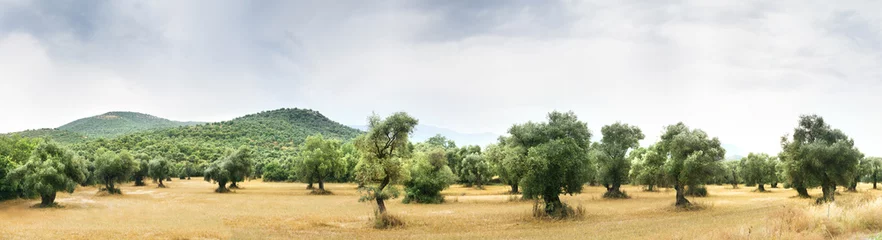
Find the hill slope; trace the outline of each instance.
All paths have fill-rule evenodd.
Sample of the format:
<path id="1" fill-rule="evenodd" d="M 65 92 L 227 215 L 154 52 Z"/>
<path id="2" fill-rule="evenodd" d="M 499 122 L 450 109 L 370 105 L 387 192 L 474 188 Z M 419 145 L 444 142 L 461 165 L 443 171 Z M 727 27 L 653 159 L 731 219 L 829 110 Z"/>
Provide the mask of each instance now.
<path id="1" fill-rule="evenodd" d="M 178 122 L 146 114 L 133 112 L 110 112 L 100 115 L 80 119 L 56 128 L 59 130 L 63 130 L 81 134 L 91 138 L 111 138 L 133 133 L 147 130 L 169 128 L 200 124 L 196 122 Z"/>
<path id="2" fill-rule="evenodd" d="M 316 111 L 305 109 L 279 109 L 244 116 L 227 121 L 144 131 L 131 134 L 108 140 L 101 139 L 80 144 L 74 148 L 84 151 L 92 151 L 101 147 L 116 151 L 125 149 L 136 152 L 142 152 L 152 156 L 163 156 L 174 161 L 212 161 L 222 156 L 225 150 L 245 145 L 254 148 L 259 156 L 259 160 L 280 159 L 293 153 L 296 148 L 307 136 L 320 133 L 327 138 L 334 138 L 347 141 L 356 137 L 361 131 L 340 124 L 329 119 Z"/>
<path id="3" fill-rule="evenodd" d="M 23 137 L 34 138 L 41 138 L 50 139 L 58 142 L 64 144 L 72 144 L 84 142 L 88 140 L 88 137 L 82 134 L 65 130 L 53 129 L 47 128 L 42 129 L 38 129 L 22 131 L 22 132 L 11 133 L 8 135 L 19 135 Z"/>

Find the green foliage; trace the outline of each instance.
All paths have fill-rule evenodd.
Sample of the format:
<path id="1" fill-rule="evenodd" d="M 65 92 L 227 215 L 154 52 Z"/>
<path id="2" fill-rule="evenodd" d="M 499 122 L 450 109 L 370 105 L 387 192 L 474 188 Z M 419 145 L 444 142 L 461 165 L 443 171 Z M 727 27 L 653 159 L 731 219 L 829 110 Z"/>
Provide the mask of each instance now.
<path id="1" fill-rule="evenodd" d="M 195 170 L 193 168 L 193 164 L 188 161 L 182 161 L 174 164 L 174 171 L 179 178 L 180 179 L 188 179 L 191 177 Z"/>
<path id="2" fill-rule="evenodd" d="M 214 182 L 218 184 L 218 188 L 214 191 L 219 193 L 223 193 L 231 191 L 226 187 L 226 183 L 230 182 L 232 177 L 229 170 L 231 163 L 228 158 L 223 158 L 215 161 L 208 165 L 204 171 L 204 180 L 210 182 Z"/>
<path id="3" fill-rule="evenodd" d="M 492 172 L 499 176 L 502 182 L 511 186 L 511 193 L 515 194 L 520 193 L 519 188 L 520 181 L 527 172 L 526 157 L 523 147 L 512 143 L 511 138 L 502 137 L 499 143 L 490 145 L 485 149 L 484 156 L 491 168 Z"/>
<path id="4" fill-rule="evenodd" d="M 135 182 L 135 186 L 145 186 L 144 179 L 149 176 L 149 160 L 150 160 L 148 155 L 141 153 L 137 153 L 134 157 L 139 166 L 138 171 L 135 172 L 132 177 Z"/>
<path id="5" fill-rule="evenodd" d="M 738 188 L 738 184 L 743 178 L 738 176 L 742 175 L 743 168 L 742 170 L 740 159 L 739 161 L 732 160 L 724 162 L 723 167 L 725 171 L 723 173 L 725 181 L 733 186 L 733 189 Z"/>
<path id="6" fill-rule="evenodd" d="M 43 142 L 33 152 L 27 162 L 13 170 L 8 177 L 9 180 L 19 182 L 21 187 L 26 193 L 31 192 L 39 194 L 42 199 L 40 206 L 45 207 L 53 206 L 57 191 L 73 192 L 78 184 L 85 180 L 87 170 L 83 159 L 67 149 L 60 146 L 53 142 Z"/>
<path id="7" fill-rule="evenodd" d="M 246 146 L 241 146 L 241 147 L 229 155 L 225 159 L 230 163 L 227 165 L 230 176 L 230 181 L 231 183 L 230 188 L 238 188 L 237 182 L 241 182 L 246 180 L 253 175 L 253 167 L 254 152 L 250 147 Z"/>
<path id="8" fill-rule="evenodd" d="M 720 141 L 716 138 L 709 138 L 705 132 L 699 129 L 691 129 L 681 122 L 677 124 L 667 126 L 658 144 L 661 154 L 669 156 L 664 166 L 664 172 L 667 180 L 676 190 L 676 206 L 685 207 L 691 204 L 685 197 L 685 186 L 698 186 L 702 184 L 711 176 L 722 160 L 725 154 L 725 149 L 722 148 Z"/>
<path id="9" fill-rule="evenodd" d="M 0 200 L 4 200 L 19 197 L 29 197 L 32 195 L 23 191 L 18 181 L 12 181 L 7 179 L 8 174 L 20 165 L 25 163 L 36 148 L 42 141 L 41 139 L 26 138 L 16 135 L 10 136 L 4 136 L 0 135 Z"/>
<path id="10" fill-rule="evenodd" d="M 553 217 L 555 213 L 561 213 L 564 207 L 559 198 L 560 194 L 573 194 L 580 193 L 584 184 L 589 180 L 591 165 L 587 153 L 589 146 L 591 134 L 585 123 L 578 120 L 574 113 L 570 112 L 566 113 L 553 112 L 548 114 L 548 122 L 539 124 L 529 123 L 521 126 L 530 126 L 531 130 L 535 132 L 524 146 L 529 146 L 526 161 L 527 171 L 522 182 L 524 186 L 523 190 L 524 198 L 533 199 L 541 197 L 545 204 L 544 211 Z M 509 132 L 518 131 L 523 127 L 516 125 Z"/>
<path id="11" fill-rule="evenodd" d="M 82 134 L 65 130 L 45 128 L 41 129 L 28 130 L 20 132 L 9 134 L 12 136 L 18 136 L 26 138 L 42 138 L 42 139 L 54 141 L 61 144 L 72 144 L 85 142 L 89 140 L 89 138 Z"/>
<path id="12" fill-rule="evenodd" d="M 467 146 L 463 146 L 459 148 L 454 148 L 448 149 L 448 164 L 453 172 L 457 175 L 458 182 L 462 183 L 470 187 L 473 183 L 468 180 L 470 176 L 467 176 L 468 172 L 463 170 L 463 162 L 468 155 L 475 154 L 481 155 L 481 147 L 476 145 L 471 145 Z"/>
<path id="13" fill-rule="evenodd" d="M 373 114 L 368 120 L 369 131 L 355 139 L 355 145 L 361 156 L 361 160 L 356 167 L 358 183 L 379 183 L 379 186 L 366 186 L 362 189 L 363 195 L 360 201 L 377 200 L 379 213 L 385 213 L 386 209 L 384 203 L 385 199 L 397 197 L 397 190 L 393 187 L 387 189 L 388 184 L 400 181 L 407 181 L 408 171 L 402 164 L 402 158 L 410 155 L 408 147 L 409 143 L 408 138 L 419 121 L 403 112 L 399 112 L 381 120 L 379 116 Z"/>
<path id="14" fill-rule="evenodd" d="M 800 115 L 799 126 L 794 129 L 793 139 L 788 141 L 787 136 L 782 137 L 782 155 L 791 183 L 801 196 L 807 196 L 806 187 L 820 185 L 824 196 L 817 201 L 824 202 L 834 201 L 834 193 L 837 185 L 846 186 L 853 181 L 855 174 L 858 170 L 859 160 L 864 156 L 854 145 L 854 141 L 838 129 L 833 129 L 819 115 Z"/>
<path id="15" fill-rule="evenodd" d="M 262 177 L 264 181 L 271 182 L 277 182 L 294 181 L 295 179 L 293 163 L 289 160 L 273 160 L 268 163 L 264 166 L 263 173 Z"/>
<path id="16" fill-rule="evenodd" d="M 148 175 L 153 179 L 158 182 L 158 187 L 162 188 L 166 187 L 162 181 L 170 177 L 171 173 L 171 163 L 165 158 L 160 156 L 155 158 L 148 163 Z"/>
<path id="17" fill-rule="evenodd" d="M 440 192 L 448 187 L 455 181 L 455 177 L 447 162 L 446 151 L 440 147 L 423 152 L 416 153 L 410 167 L 411 179 L 404 182 L 405 190 L 405 196 L 403 200 L 404 203 L 442 203 L 444 199 Z"/>
<path id="18" fill-rule="evenodd" d="M 771 184 L 775 177 L 776 172 L 775 169 L 775 163 L 769 155 L 763 153 L 759 154 L 755 153 L 751 153 L 746 157 L 742 158 L 740 162 L 742 178 L 747 185 L 757 185 L 757 191 L 761 192 L 765 191 L 764 184 Z"/>
<path id="19" fill-rule="evenodd" d="M 601 127 L 602 138 L 600 142 L 593 145 L 591 149 L 591 157 L 593 161 L 597 166 L 597 177 L 603 185 L 607 187 L 607 191 L 604 195 L 605 198 L 627 198 L 626 194 L 620 190 L 620 186 L 627 181 L 629 172 L 631 167 L 631 162 L 626 157 L 626 153 L 631 149 L 639 147 L 639 141 L 645 137 L 642 132 L 638 127 L 618 122 L 614 124 Z"/>
<path id="20" fill-rule="evenodd" d="M 59 127 L 58 130 L 68 131 L 81 134 L 90 138 L 111 138 L 137 132 L 154 129 L 173 128 L 173 127 L 195 125 L 200 123 L 192 122 L 181 122 L 173 121 L 157 117 L 151 115 L 133 112 L 109 112 L 104 114 L 77 120 Z"/>
<path id="21" fill-rule="evenodd" d="M 104 151 L 98 155 L 94 163 L 95 167 L 95 176 L 99 182 L 104 184 L 105 188 L 103 190 L 111 194 L 121 194 L 120 189 L 116 188 L 114 184 L 127 182 L 135 173 L 139 171 L 140 165 L 129 152 L 125 151 L 118 154 L 108 151 Z"/>
<path id="22" fill-rule="evenodd" d="M 324 185 L 325 180 L 336 175 L 341 175 L 346 169 L 346 163 L 341 156 L 341 146 L 340 141 L 332 139 L 326 139 L 320 134 L 309 136 L 300 147 L 300 152 L 297 158 L 295 167 L 296 175 L 301 181 L 311 183 L 314 181 L 319 183 L 319 189 L 313 191 L 319 193 L 325 192 Z"/>
<path id="23" fill-rule="evenodd" d="M 647 148 L 638 148 L 630 152 L 628 157 L 632 165 L 630 172 L 632 182 L 636 184 L 644 185 L 646 191 L 656 191 L 656 188 L 660 186 L 666 186 L 665 179 L 664 165 L 667 160 L 665 156 L 659 153 L 659 150 L 656 144 Z"/>
<path id="24" fill-rule="evenodd" d="M 871 182 L 873 185 L 873 189 L 877 189 L 877 184 L 882 178 L 882 158 L 876 157 L 868 157 L 866 163 L 867 161 L 867 172 L 866 170 L 867 175 L 866 177 L 868 182 Z"/>
<path id="25" fill-rule="evenodd" d="M 466 186 L 474 186 L 479 189 L 483 189 L 483 184 L 490 181 L 492 174 L 489 165 L 482 155 L 478 153 L 473 153 L 466 156 L 461 163 L 460 170 L 460 180 L 466 184 Z"/>

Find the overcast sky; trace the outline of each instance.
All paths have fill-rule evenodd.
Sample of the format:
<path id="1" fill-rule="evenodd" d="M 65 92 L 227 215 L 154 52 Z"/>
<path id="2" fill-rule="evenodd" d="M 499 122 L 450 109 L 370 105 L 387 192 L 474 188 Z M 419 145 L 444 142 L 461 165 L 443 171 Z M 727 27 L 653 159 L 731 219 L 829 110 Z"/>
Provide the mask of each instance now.
<path id="1" fill-rule="evenodd" d="M 800 114 L 816 113 L 854 138 L 863 153 L 882 156 L 882 5 L 881 1 L 376 1 L 42 1 L 0 0 L 0 132 L 58 126 L 76 119 L 115 110 L 138 111 L 175 120 L 218 121 L 264 110 L 286 107 L 312 108 L 343 124 L 362 124 L 372 111 L 382 115 L 405 110 L 424 123 L 465 132 L 503 133 L 514 123 L 543 120 L 549 110 L 574 111 L 597 134 L 603 125 L 619 121 L 640 126 L 647 135 L 644 146 L 656 141 L 664 126 L 680 121 L 720 138 L 735 153 L 757 152 L 778 153 L 780 136 L 793 130 Z"/>

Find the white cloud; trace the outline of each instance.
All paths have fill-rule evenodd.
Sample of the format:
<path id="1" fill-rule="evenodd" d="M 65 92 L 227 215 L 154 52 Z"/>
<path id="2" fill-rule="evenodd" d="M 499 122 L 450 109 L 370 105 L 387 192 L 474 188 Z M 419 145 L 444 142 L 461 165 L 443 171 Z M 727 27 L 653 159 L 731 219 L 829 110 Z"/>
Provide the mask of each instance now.
<path id="1" fill-rule="evenodd" d="M 252 112 L 281 107 L 309 107 L 343 123 L 359 124 L 373 111 L 383 114 L 403 110 L 421 118 L 421 122 L 469 132 L 504 132 L 511 124 L 542 119 L 549 110 L 574 110 L 597 133 L 602 125 L 620 121 L 640 126 L 647 135 L 646 145 L 655 141 L 664 125 L 683 121 L 745 151 L 778 152 L 778 137 L 793 130 L 799 114 L 816 113 L 854 137 L 867 154 L 882 155 L 882 127 L 872 123 L 882 120 L 873 103 L 882 102 L 882 46 L 882 16 L 878 2 L 726 1 L 685 1 L 663 2 L 625 1 L 563 1 L 560 5 L 508 2 L 501 6 L 479 3 L 427 6 L 407 1 L 349 5 L 331 3 L 275 2 L 113 2 L 94 11 L 94 21 L 82 26 L 54 21 L 51 29 L 7 31 L 0 45 L 0 63 L 18 66 L 12 71 L 2 71 L 3 84 L 16 93 L 3 95 L 1 107 L 18 117 L 0 119 L 0 132 L 54 126 L 82 116 L 112 110 L 136 110 L 180 120 L 222 120 Z M 71 87 L 88 95 L 68 93 Z"/>

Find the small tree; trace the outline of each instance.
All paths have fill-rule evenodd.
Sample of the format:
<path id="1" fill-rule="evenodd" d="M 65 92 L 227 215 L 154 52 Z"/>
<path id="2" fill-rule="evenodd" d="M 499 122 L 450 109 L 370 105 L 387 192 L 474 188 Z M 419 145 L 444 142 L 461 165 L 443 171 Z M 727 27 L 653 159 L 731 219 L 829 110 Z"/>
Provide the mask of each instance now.
<path id="1" fill-rule="evenodd" d="M 877 183 L 881 178 L 882 180 L 882 158 L 874 157 L 869 157 L 868 159 L 867 157 L 868 170 L 867 172 L 869 180 L 873 183 L 873 189 L 877 189 Z"/>
<path id="2" fill-rule="evenodd" d="M 667 126 L 663 134 L 659 143 L 661 151 L 664 154 L 669 156 L 665 164 L 665 175 L 669 182 L 674 186 L 676 193 L 676 201 L 675 206 L 682 207 L 690 206 L 692 204 L 685 198 L 686 192 L 686 186 L 697 186 L 703 183 L 712 173 L 718 162 L 722 161 L 725 151 L 721 146 L 720 141 L 716 138 L 710 139 L 706 133 L 699 129 L 692 130 L 682 123 Z"/>
<path id="3" fill-rule="evenodd" d="M 137 153 L 134 157 L 139 166 L 137 171 L 133 174 L 133 179 L 135 183 L 135 186 L 145 186 L 144 178 L 149 176 L 149 156 L 143 153 Z"/>
<path id="4" fill-rule="evenodd" d="M 169 177 L 171 169 L 170 162 L 163 157 L 160 156 L 155 158 L 148 163 L 148 167 L 149 169 L 148 173 L 151 178 L 158 181 L 158 187 L 163 188 L 167 187 L 162 182 Z"/>
<path id="5" fill-rule="evenodd" d="M 739 178 L 738 176 L 742 173 L 743 168 L 741 166 L 741 161 L 732 160 L 724 162 L 724 169 L 726 170 L 727 178 L 727 179 L 732 186 L 733 190 L 738 188 Z"/>
<path id="6" fill-rule="evenodd" d="M 228 188 L 236 189 L 240 188 L 239 187 L 236 182 L 241 182 L 249 178 L 253 172 L 253 163 L 254 154 L 252 149 L 248 147 L 243 145 L 238 149 L 231 154 L 226 157 L 229 162 L 227 165 L 230 176 L 230 180 L 231 184 Z"/>
<path id="7" fill-rule="evenodd" d="M 317 181 L 319 185 L 318 189 L 313 191 L 313 193 L 321 194 L 330 193 L 325 190 L 324 185 L 325 180 L 336 175 L 341 175 L 345 171 L 346 164 L 341 157 L 340 149 L 341 145 L 339 140 L 325 139 L 319 134 L 307 137 L 300 147 L 300 151 L 295 169 L 297 177 L 304 181 Z"/>
<path id="8" fill-rule="evenodd" d="M 416 202 L 417 203 L 442 203 L 444 199 L 440 192 L 450 186 L 455 180 L 455 176 L 447 164 L 446 150 L 440 148 L 437 148 L 422 152 L 417 153 L 410 166 L 411 179 L 404 183 L 405 189 L 405 196 L 403 200 L 404 203 Z"/>
<path id="9" fill-rule="evenodd" d="M 360 201 L 366 201 L 375 200 L 378 206 L 378 212 L 383 215 L 386 211 L 385 199 L 397 197 L 398 193 L 394 187 L 386 188 L 391 184 L 407 178 L 407 169 L 402 166 L 402 157 L 407 156 L 408 137 L 413 131 L 414 127 L 418 124 L 418 120 L 403 112 L 398 112 L 382 120 L 376 114 L 369 117 L 368 132 L 356 138 L 355 144 L 359 151 L 362 158 L 356 169 L 358 169 L 357 177 L 361 183 L 380 183 L 376 186 L 366 186 L 362 188 L 363 195 Z"/>
<path id="10" fill-rule="evenodd" d="M 95 166 L 96 169 L 95 174 L 96 178 L 102 183 L 105 184 L 105 189 L 100 189 L 112 194 L 121 194 L 121 190 L 115 187 L 115 183 L 122 183 L 128 181 L 133 174 L 139 170 L 140 163 L 135 161 L 131 154 L 126 151 L 116 154 L 110 151 L 106 151 L 96 157 Z"/>
<path id="11" fill-rule="evenodd" d="M 478 189 L 484 189 L 483 185 L 491 179 L 492 175 L 490 172 L 490 167 L 481 154 L 472 153 L 466 156 L 462 161 L 460 169 L 462 178 L 461 181 L 463 181 L 468 188 L 473 186 Z"/>
<path id="12" fill-rule="evenodd" d="M 41 197 L 41 203 L 37 206 L 42 207 L 49 207 L 55 205 L 54 201 L 56 197 L 57 192 L 62 191 L 73 193 L 77 185 L 85 180 L 87 171 L 85 161 L 81 158 L 73 154 L 70 150 L 63 148 L 52 142 L 43 142 L 35 149 L 26 163 L 18 167 L 9 173 L 8 178 L 12 181 L 17 181 L 21 183 L 20 187 L 26 192 L 37 192 Z"/>
<path id="13" fill-rule="evenodd" d="M 627 181 L 629 171 L 631 167 L 631 163 L 626 157 L 627 152 L 632 149 L 639 147 L 639 141 L 645 137 L 642 132 L 638 127 L 616 122 L 615 124 L 604 126 L 601 131 L 602 135 L 601 141 L 592 145 L 592 160 L 597 166 L 597 177 L 600 181 L 607 189 L 604 198 L 627 198 L 628 196 L 620 190 L 620 186 Z"/>
<path id="14" fill-rule="evenodd" d="M 760 153 L 761 154 L 751 153 L 746 157 L 742 158 L 740 163 L 741 167 L 741 173 L 746 185 L 757 185 L 756 192 L 765 192 L 764 184 L 771 182 L 775 174 L 774 167 L 769 167 L 771 164 L 771 158 L 768 154 Z"/>
<path id="15" fill-rule="evenodd" d="M 853 179 L 849 184 L 847 188 L 847 191 L 852 192 L 857 192 L 857 186 L 863 176 L 867 175 L 870 170 L 870 164 L 868 159 L 866 158 L 861 158 L 856 169 L 853 173 Z"/>
<path id="16" fill-rule="evenodd" d="M 539 197 L 544 201 L 544 213 L 549 216 L 560 218 L 568 217 L 572 211 L 560 201 L 559 195 L 580 193 L 584 183 L 588 182 L 590 177 L 589 170 L 591 166 L 587 153 L 590 142 L 591 133 L 584 122 L 578 120 L 574 113 L 570 112 L 566 113 L 554 112 L 548 114 L 548 123 L 538 124 L 536 129 L 544 139 L 538 145 L 529 148 L 527 160 L 527 172 L 524 178 L 524 198 L 535 199 Z"/>
<path id="17" fill-rule="evenodd" d="M 205 181 L 212 182 L 212 181 L 218 184 L 218 188 L 214 191 L 218 193 L 223 193 L 230 192 L 226 185 L 231 179 L 229 168 L 230 162 L 228 158 L 223 158 L 213 162 L 207 166 L 205 170 L 203 175 Z"/>
<path id="18" fill-rule="evenodd" d="M 632 178 L 633 183 L 644 185 L 646 191 L 656 191 L 656 187 L 665 185 L 664 172 L 663 166 L 665 165 L 666 157 L 658 153 L 658 149 L 654 145 L 647 148 L 639 148 L 634 150 L 629 154 L 629 158 L 632 163 L 630 174 Z"/>
<path id="19" fill-rule="evenodd" d="M 491 145 L 485 149 L 484 155 L 490 165 L 493 172 L 498 175 L 501 181 L 511 187 L 510 193 L 515 194 L 519 194 L 519 184 L 521 180 L 526 173 L 527 169 L 525 155 L 520 153 L 525 151 L 518 146 L 514 146 L 508 142 L 508 138 L 500 138 L 500 143 Z"/>
<path id="20" fill-rule="evenodd" d="M 151 176 L 149 177 L 159 182 L 159 187 L 163 188 L 166 186 L 162 182 L 163 180 L 168 179 L 171 174 L 171 163 L 163 157 L 160 156 L 155 158 L 148 163 L 146 167 L 150 169 L 146 173 Z"/>

